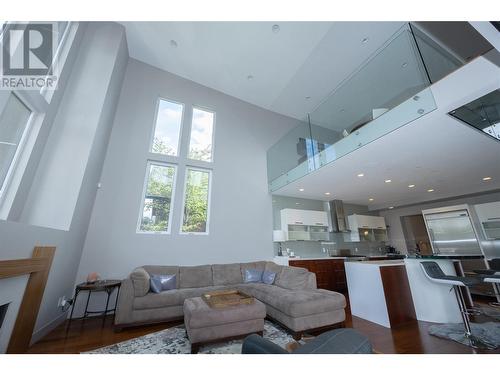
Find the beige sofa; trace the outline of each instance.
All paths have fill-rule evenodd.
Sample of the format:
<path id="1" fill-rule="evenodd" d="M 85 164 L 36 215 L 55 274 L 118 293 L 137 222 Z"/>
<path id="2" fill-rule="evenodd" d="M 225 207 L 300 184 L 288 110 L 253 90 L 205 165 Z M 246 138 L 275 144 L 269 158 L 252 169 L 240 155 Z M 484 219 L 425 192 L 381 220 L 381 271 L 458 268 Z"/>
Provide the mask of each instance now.
<path id="1" fill-rule="evenodd" d="M 123 280 L 117 304 L 115 319 L 116 328 L 176 320 L 181 320 L 183 316 L 183 304 L 185 299 L 200 296 L 206 292 L 231 288 L 236 288 L 253 296 L 265 304 L 267 317 L 281 324 L 297 337 L 304 332 L 335 326 L 344 326 L 346 298 L 340 293 L 316 288 L 316 275 L 303 268 L 280 266 L 272 262 L 262 262 L 206 265 L 189 267 L 177 266 L 145 266 L 135 269 L 127 279 Z M 177 289 L 155 293 L 150 292 L 150 278 L 151 274 L 176 274 Z M 245 269 L 266 270 L 277 273 L 273 285 L 261 283 L 243 283 Z"/>

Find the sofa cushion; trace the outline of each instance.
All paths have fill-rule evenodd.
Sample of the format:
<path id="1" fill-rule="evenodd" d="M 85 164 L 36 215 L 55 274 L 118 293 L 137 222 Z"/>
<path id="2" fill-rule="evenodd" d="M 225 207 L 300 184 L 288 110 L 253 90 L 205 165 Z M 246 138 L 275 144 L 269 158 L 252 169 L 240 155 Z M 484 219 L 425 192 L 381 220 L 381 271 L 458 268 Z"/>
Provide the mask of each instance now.
<path id="1" fill-rule="evenodd" d="M 188 288 L 180 289 L 180 292 L 184 301 L 186 298 L 200 297 L 204 294 L 207 293 L 220 290 L 228 290 L 227 286 L 218 285 L 220 286 L 215 286 L 196 288 Z"/>
<path id="2" fill-rule="evenodd" d="M 308 287 L 309 273 L 307 269 L 295 267 L 283 267 L 280 274 L 278 279 L 275 281 L 275 285 L 288 289 L 297 290 L 305 289 Z"/>
<path id="3" fill-rule="evenodd" d="M 265 269 L 265 271 L 275 273 L 276 275 L 274 281 L 275 284 L 279 278 L 283 268 L 286 268 L 273 262 L 266 262 Z"/>
<path id="4" fill-rule="evenodd" d="M 181 288 L 191 288 L 211 286 L 213 285 L 212 270 L 212 265 L 201 265 L 203 266 L 183 267 L 179 268 L 180 279 L 179 286 Z"/>
<path id="5" fill-rule="evenodd" d="M 176 275 L 176 288 L 179 288 L 179 267 L 177 266 L 171 266 L 151 265 L 146 265 L 142 267 L 149 273 L 149 275 L 155 274 L 160 275 Z"/>
<path id="6" fill-rule="evenodd" d="M 130 278 L 132 281 L 134 292 L 134 296 L 137 297 L 145 296 L 149 292 L 150 288 L 150 276 L 143 267 L 138 267 L 130 274 Z"/>
<path id="7" fill-rule="evenodd" d="M 182 305 L 184 300 L 181 293 L 178 289 L 170 290 L 159 293 L 149 293 L 144 296 L 135 298 L 133 304 L 133 308 L 139 310 L 146 309 L 150 309 L 161 308 L 171 306 Z"/>
<path id="8" fill-rule="evenodd" d="M 234 264 L 217 264 L 212 266 L 213 276 L 213 285 L 231 285 L 238 284 L 242 282 L 242 276 L 239 262 Z"/>
<path id="9" fill-rule="evenodd" d="M 269 285 L 273 284 L 276 278 L 276 274 L 277 273 L 265 270 L 264 271 L 262 274 L 262 282 Z"/>
<path id="10" fill-rule="evenodd" d="M 247 269 L 254 269 L 263 271 L 267 262 L 263 261 L 257 261 L 259 262 L 254 262 L 242 263 L 240 264 L 242 279 L 244 279 L 245 271 Z"/>
<path id="11" fill-rule="evenodd" d="M 336 292 L 319 289 L 315 290 L 290 290 L 284 289 L 275 285 L 269 285 L 261 283 L 256 284 L 243 284 L 238 288 L 251 295 L 268 305 L 269 305 L 287 315 L 293 317 L 299 317 L 313 315 L 341 309 L 344 309 L 346 305 L 345 297 L 341 294 Z"/>

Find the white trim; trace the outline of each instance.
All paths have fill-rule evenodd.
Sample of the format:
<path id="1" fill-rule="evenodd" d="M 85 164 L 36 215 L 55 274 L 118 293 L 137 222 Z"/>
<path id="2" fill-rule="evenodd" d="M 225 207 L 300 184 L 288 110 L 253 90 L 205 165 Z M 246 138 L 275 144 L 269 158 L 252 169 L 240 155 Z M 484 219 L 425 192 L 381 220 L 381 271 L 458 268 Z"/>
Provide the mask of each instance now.
<path id="1" fill-rule="evenodd" d="M 184 185 L 182 205 L 181 214 L 181 218 L 179 232 L 180 235 L 209 235 L 210 231 L 209 231 L 211 204 L 212 178 L 212 169 L 201 168 L 189 165 L 186 165 L 185 168 Z M 206 232 L 183 232 L 182 228 L 184 221 L 184 214 L 186 198 L 187 186 L 187 178 L 189 170 L 198 171 L 208 173 L 209 177 L 208 183 L 207 202 L 207 209 Z"/>
<path id="2" fill-rule="evenodd" d="M 191 125 L 189 130 L 188 141 L 187 151 L 186 155 L 186 159 L 190 161 L 209 163 L 214 163 L 215 151 L 215 138 L 216 116 L 216 111 L 208 107 L 201 106 L 197 105 L 192 105 L 191 118 Z M 212 132 L 211 143 L 211 157 L 210 161 L 207 161 L 189 158 L 190 149 L 191 143 L 191 136 L 193 124 L 194 111 L 195 109 L 202 110 L 200 111 L 208 112 L 213 114 Z"/>
<path id="3" fill-rule="evenodd" d="M 173 100 L 160 96 L 156 100 L 156 105 L 154 117 L 153 122 L 153 127 L 152 131 L 150 135 L 150 139 L 148 148 L 148 152 L 155 157 L 157 156 L 164 156 L 180 158 L 181 139 L 184 123 L 185 104 L 177 101 Z M 170 155 L 166 154 L 156 153 L 152 151 L 155 133 L 156 133 L 157 122 L 159 110 L 160 102 L 165 101 L 171 103 L 181 105 L 182 109 L 181 116 L 181 120 L 177 142 L 177 155 Z"/>
<path id="4" fill-rule="evenodd" d="M 142 192 L 141 196 L 140 209 L 137 223 L 136 228 L 136 234 L 151 234 L 155 235 L 162 234 L 171 234 L 172 220 L 172 214 L 174 210 L 174 203 L 178 169 L 178 165 L 170 163 L 168 163 L 152 160 L 147 160 L 146 169 L 146 174 L 144 180 Z M 170 206 L 168 216 L 168 223 L 166 231 L 149 231 L 141 230 L 140 228 L 143 216 L 145 197 L 149 180 L 151 168 L 152 165 L 167 167 L 171 167 L 174 169 L 174 173 L 172 181 L 172 191 L 170 199 Z"/>

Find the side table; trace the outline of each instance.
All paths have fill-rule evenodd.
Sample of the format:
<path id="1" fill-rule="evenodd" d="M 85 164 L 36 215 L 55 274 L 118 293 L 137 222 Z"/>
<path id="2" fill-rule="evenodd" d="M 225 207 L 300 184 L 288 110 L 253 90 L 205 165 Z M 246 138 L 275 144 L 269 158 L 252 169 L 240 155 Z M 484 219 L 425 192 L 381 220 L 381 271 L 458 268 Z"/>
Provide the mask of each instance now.
<path id="1" fill-rule="evenodd" d="M 84 315 L 83 314 L 82 319 L 87 318 L 91 314 L 102 314 L 104 323 L 106 316 L 108 312 L 114 312 L 116 309 L 116 303 L 118 299 L 119 292 L 121 284 L 121 280 L 100 280 L 93 283 L 89 283 L 85 282 L 77 285 L 75 289 L 75 295 L 73 301 L 72 308 L 69 320 L 70 324 L 73 317 L 74 308 L 76 304 L 78 295 L 83 291 L 87 291 L 88 292 Z M 92 292 L 106 292 L 107 294 L 106 306 L 104 310 L 100 311 L 88 311 L 88 307 L 90 299 Z M 108 309 L 110 297 L 112 293 L 117 288 L 117 293 L 115 303 L 115 307 L 112 309 Z"/>

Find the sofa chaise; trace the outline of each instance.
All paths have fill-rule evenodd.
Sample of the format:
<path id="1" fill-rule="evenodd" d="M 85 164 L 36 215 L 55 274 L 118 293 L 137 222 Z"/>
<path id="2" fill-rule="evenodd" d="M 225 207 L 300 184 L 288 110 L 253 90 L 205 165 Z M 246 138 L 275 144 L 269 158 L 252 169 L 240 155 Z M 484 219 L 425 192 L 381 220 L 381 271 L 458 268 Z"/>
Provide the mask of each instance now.
<path id="1" fill-rule="evenodd" d="M 267 317 L 288 329 L 296 339 L 305 332 L 344 326 L 346 301 L 341 293 L 316 288 L 316 275 L 303 268 L 281 266 L 271 262 L 261 261 L 252 263 L 219 264 L 186 267 L 182 266 L 143 266 L 135 269 L 127 279 L 123 280 L 118 299 L 115 317 L 115 326 L 118 331 L 125 327 L 179 320 L 183 319 L 183 304 L 185 299 L 200 296 L 206 292 L 235 288 L 253 296 L 265 304 Z M 150 292 L 150 277 L 155 274 L 167 275 L 176 275 L 176 289 L 156 293 Z M 245 269 L 255 269 L 273 272 L 276 276 L 272 284 L 258 283 L 244 283 Z"/>

